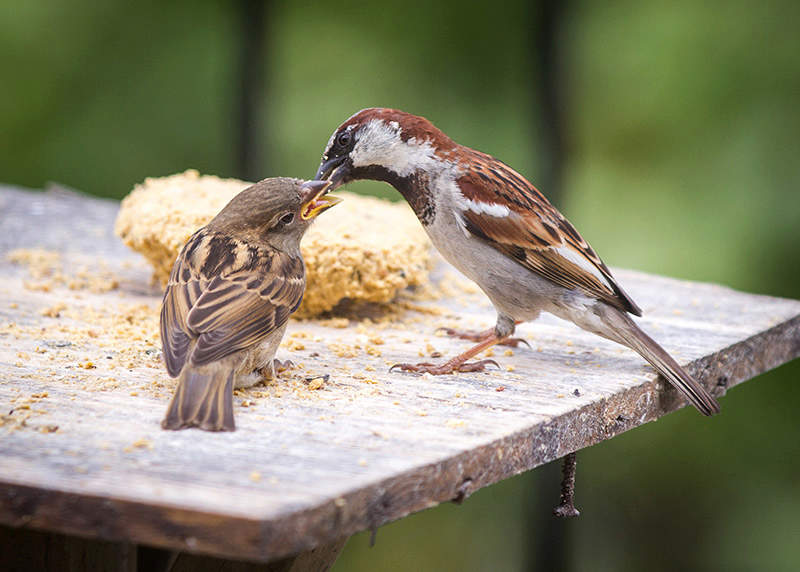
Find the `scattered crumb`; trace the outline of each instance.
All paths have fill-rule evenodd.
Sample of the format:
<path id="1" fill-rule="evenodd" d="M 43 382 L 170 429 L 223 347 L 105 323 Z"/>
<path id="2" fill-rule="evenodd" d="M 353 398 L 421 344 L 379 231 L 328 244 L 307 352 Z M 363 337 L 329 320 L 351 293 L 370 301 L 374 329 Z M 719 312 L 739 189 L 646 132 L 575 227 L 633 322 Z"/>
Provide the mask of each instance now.
<path id="1" fill-rule="evenodd" d="M 310 380 L 307 387 L 311 390 L 317 390 L 321 389 L 324 385 L 324 381 L 325 381 L 323 377 L 317 377 Z"/>
<path id="2" fill-rule="evenodd" d="M 41 316 L 45 317 L 60 318 L 61 312 L 67 308 L 67 305 L 63 303 L 58 303 L 50 307 L 41 309 L 39 313 Z"/>
<path id="3" fill-rule="evenodd" d="M 300 351 L 305 350 L 305 344 L 294 339 L 285 340 L 281 345 L 290 351 Z"/>
<path id="4" fill-rule="evenodd" d="M 258 482 L 260 481 L 262 477 L 260 472 L 256 471 L 252 471 L 249 476 L 249 479 L 253 482 Z"/>
<path id="5" fill-rule="evenodd" d="M 132 444 L 124 448 L 123 451 L 127 453 L 131 452 L 135 449 L 144 449 L 153 450 L 154 446 L 152 442 L 145 438 L 140 438 L 132 443 Z"/>
<path id="6" fill-rule="evenodd" d="M 324 327 L 327 327 L 343 329 L 349 327 L 349 319 L 341 317 L 336 318 L 332 318 L 320 320 L 318 324 Z"/>
<path id="7" fill-rule="evenodd" d="M 419 350 L 418 355 L 421 357 L 429 356 L 435 358 L 441 357 L 442 355 L 431 343 L 427 343 L 424 350 Z"/>
<path id="8" fill-rule="evenodd" d="M 358 350 L 356 347 L 345 344 L 337 343 L 330 343 L 326 345 L 330 351 L 338 357 L 343 358 L 350 358 L 358 356 Z"/>

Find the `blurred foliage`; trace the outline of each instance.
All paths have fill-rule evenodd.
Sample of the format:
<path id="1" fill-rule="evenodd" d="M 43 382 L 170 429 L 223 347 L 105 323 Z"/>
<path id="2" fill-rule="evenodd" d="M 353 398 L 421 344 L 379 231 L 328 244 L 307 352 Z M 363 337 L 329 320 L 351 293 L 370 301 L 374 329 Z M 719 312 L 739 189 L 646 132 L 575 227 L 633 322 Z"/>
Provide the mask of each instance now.
<path id="1" fill-rule="evenodd" d="M 800 37 L 796 28 L 800 7 L 795 1 L 616 1 L 606 2 L 570 1 L 560 35 L 566 110 L 567 171 L 563 210 L 610 264 L 775 295 L 800 297 L 800 266 L 796 252 L 800 235 Z M 6 0 L 0 7 L 0 181 L 37 188 L 52 180 L 102 196 L 120 197 L 145 177 L 189 169 L 235 177 L 238 4 L 221 1 L 144 2 L 56 0 L 16 3 Z M 496 155 L 536 181 L 538 130 L 530 32 L 538 12 L 528 2 L 432 2 L 372 3 L 343 0 L 331 3 L 275 2 L 267 24 L 267 89 L 263 104 L 263 175 L 312 176 L 329 133 L 347 116 L 366 106 L 393 106 L 427 116 L 458 141 Z M 568 531 L 570 565 L 576 570 L 795 570 L 800 559 L 796 522 L 800 507 L 800 438 L 795 413 L 800 403 L 797 361 L 735 389 L 723 401 L 723 415 L 710 421 L 687 409 L 579 454 L 578 503 L 584 516 L 563 525 Z M 530 515 L 555 503 L 558 495 L 534 471 L 475 493 L 463 506 L 445 505 L 380 528 L 375 548 L 368 549 L 368 534 L 352 538 L 336 570 L 517 570 L 532 562 L 546 522 Z M 397 198 L 397 194 L 381 184 L 358 183 L 353 189 Z"/>

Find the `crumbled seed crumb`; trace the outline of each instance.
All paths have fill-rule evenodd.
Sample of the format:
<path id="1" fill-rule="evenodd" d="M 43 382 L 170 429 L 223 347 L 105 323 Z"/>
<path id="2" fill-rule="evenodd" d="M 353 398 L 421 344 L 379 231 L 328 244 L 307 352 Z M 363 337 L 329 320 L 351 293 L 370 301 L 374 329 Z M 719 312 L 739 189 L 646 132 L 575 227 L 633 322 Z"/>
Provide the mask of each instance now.
<path id="1" fill-rule="evenodd" d="M 316 377 L 309 381 L 308 386 L 309 390 L 317 390 L 321 389 L 324 385 L 324 378 L 322 377 Z"/>

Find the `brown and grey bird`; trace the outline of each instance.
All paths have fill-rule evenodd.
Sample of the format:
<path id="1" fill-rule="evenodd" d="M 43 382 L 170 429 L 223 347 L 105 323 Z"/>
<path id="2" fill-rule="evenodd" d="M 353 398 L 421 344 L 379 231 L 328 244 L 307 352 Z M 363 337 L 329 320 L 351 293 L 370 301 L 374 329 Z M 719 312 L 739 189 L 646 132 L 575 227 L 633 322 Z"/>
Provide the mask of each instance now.
<path id="1" fill-rule="evenodd" d="M 288 318 L 299 307 L 305 288 L 305 269 L 299 246 L 303 235 L 316 216 L 339 202 L 338 198 L 325 195 L 329 183 L 285 178 L 269 178 L 256 183 L 233 198 L 216 217 L 192 236 L 181 251 L 172 269 L 162 304 L 160 327 L 164 359 L 169 376 L 178 377 L 178 386 L 162 423 L 162 428 L 174 430 L 193 427 L 211 431 L 231 431 L 235 428 L 232 399 L 234 387 L 246 387 L 274 374 L 274 356 L 286 329 Z"/>
<path id="2" fill-rule="evenodd" d="M 533 320 L 545 311 L 636 351 L 706 416 L 719 412 L 717 401 L 629 317 L 642 315 L 640 309 L 615 280 L 606 265 L 566 218 L 524 177 L 496 158 L 456 143 L 426 119 L 393 109 L 373 108 L 357 112 L 335 130 L 326 147 L 316 178 L 331 181 L 331 190 L 351 180 L 366 179 L 384 181 L 395 187 L 412 207 L 437 249 L 448 261 L 482 288 L 499 314 L 494 330 L 462 336 L 479 342 L 476 346 L 443 364 L 397 364 L 402 370 L 438 374 L 460 371 L 481 371 L 488 361 L 471 362 L 467 361 L 494 344 L 515 342 L 510 338 L 517 322 Z"/>

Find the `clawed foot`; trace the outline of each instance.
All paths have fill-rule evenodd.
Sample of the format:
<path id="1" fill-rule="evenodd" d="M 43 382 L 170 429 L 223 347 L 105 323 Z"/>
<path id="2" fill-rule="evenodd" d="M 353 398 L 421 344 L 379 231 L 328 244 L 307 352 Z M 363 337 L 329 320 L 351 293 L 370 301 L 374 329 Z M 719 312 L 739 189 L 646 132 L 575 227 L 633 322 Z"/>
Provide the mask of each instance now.
<path id="1" fill-rule="evenodd" d="M 462 372 L 482 372 L 486 370 L 486 366 L 493 365 L 499 369 L 501 367 L 493 360 L 489 359 L 479 360 L 480 361 L 456 363 L 448 362 L 438 365 L 426 362 L 416 364 L 402 363 L 393 365 L 389 371 L 392 372 L 397 368 L 404 372 L 423 373 L 428 373 L 434 375 L 441 375 Z"/>
<path id="2" fill-rule="evenodd" d="M 477 331 L 457 330 L 452 328 L 440 327 L 435 332 L 442 332 L 448 336 L 471 341 L 480 342 L 486 341 L 494 335 L 494 330 L 492 329 L 476 332 Z M 497 344 L 499 345 L 517 348 L 521 344 L 525 344 L 529 349 L 531 346 L 525 339 L 516 337 L 514 338 L 507 338 Z"/>
<path id="3" fill-rule="evenodd" d="M 295 367 L 295 364 L 290 360 L 283 360 L 273 359 L 273 367 L 276 373 L 280 373 L 287 370 Z"/>
<path id="4" fill-rule="evenodd" d="M 294 367 L 296 365 L 290 360 L 283 360 L 274 359 L 271 363 L 265 367 L 255 370 L 266 380 L 270 380 L 275 379 L 276 375 Z"/>

